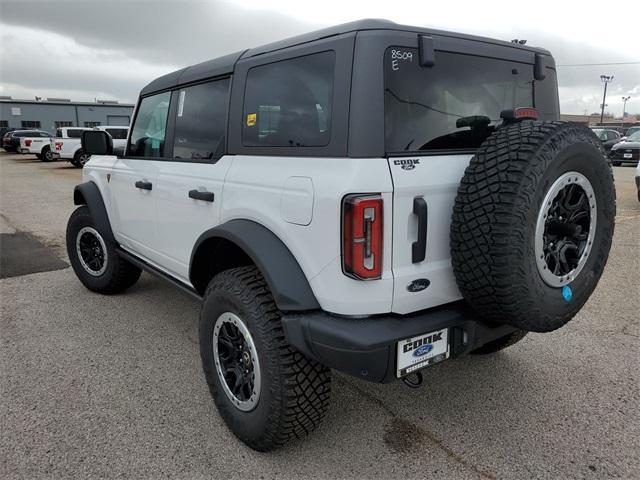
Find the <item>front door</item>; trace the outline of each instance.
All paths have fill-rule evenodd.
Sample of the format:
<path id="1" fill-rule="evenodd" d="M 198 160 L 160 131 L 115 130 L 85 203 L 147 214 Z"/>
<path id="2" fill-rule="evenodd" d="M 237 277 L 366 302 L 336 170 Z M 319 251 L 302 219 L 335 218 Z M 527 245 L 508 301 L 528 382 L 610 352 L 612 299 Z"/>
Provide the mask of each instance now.
<path id="1" fill-rule="evenodd" d="M 155 263 L 161 259 L 157 251 L 158 246 L 156 205 L 158 169 L 165 157 L 165 139 L 171 92 L 165 92 L 143 98 L 139 104 L 125 156 L 116 162 L 110 181 L 112 192 L 113 210 L 116 217 L 117 232 L 114 232 L 122 245 L 142 257 Z"/>

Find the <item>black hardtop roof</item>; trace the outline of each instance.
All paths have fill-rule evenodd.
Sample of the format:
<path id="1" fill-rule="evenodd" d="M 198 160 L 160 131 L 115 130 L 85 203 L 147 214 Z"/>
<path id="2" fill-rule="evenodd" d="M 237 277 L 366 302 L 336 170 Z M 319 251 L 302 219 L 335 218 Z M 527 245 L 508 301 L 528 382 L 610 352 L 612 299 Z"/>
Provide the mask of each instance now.
<path id="1" fill-rule="evenodd" d="M 549 55 L 548 50 L 484 37 L 413 26 L 401 25 L 387 20 L 375 19 L 364 19 L 314 31 L 257 47 L 227 55 L 178 70 L 157 78 L 142 89 L 141 96 L 160 91 L 170 89 L 178 85 L 185 84 L 208 78 L 231 74 L 238 60 L 256 56 L 342 34 L 360 31 L 373 30 L 389 30 L 410 32 L 471 40 L 519 49 Z"/>

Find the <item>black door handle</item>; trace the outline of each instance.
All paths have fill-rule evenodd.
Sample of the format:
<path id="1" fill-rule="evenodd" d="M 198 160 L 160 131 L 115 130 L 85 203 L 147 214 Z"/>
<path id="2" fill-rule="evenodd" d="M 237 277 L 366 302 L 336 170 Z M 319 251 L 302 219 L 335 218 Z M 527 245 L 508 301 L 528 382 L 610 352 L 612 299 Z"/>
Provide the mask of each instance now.
<path id="1" fill-rule="evenodd" d="M 428 214 L 428 209 L 426 201 L 423 197 L 415 197 L 413 201 L 413 213 L 417 215 L 418 219 L 418 240 L 412 243 L 412 262 L 417 263 L 423 261 L 426 256 L 427 230 Z"/>
<path id="2" fill-rule="evenodd" d="M 214 202 L 214 194 L 213 192 L 201 191 L 195 189 L 188 191 L 188 194 L 189 198 L 210 202 Z"/>
<path id="3" fill-rule="evenodd" d="M 151 182 L 143 181 L 136 181 L 135 184 L 136 187 L 140 189 L 148 190 L 152 190 L 152 184 Z"/>

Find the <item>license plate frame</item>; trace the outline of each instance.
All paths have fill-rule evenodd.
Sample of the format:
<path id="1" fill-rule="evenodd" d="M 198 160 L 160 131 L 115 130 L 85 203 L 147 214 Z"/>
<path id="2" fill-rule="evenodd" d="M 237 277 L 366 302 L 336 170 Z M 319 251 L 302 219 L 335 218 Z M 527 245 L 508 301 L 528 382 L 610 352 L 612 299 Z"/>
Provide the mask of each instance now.
<path id="1" fill-rule="evenodd" d="M 401 378 L 422 369 L 445 360 L 450 357 L 449 334 L 449 328 L 444 328 L 401 340 L 396 343 L 396 377 Z"/>

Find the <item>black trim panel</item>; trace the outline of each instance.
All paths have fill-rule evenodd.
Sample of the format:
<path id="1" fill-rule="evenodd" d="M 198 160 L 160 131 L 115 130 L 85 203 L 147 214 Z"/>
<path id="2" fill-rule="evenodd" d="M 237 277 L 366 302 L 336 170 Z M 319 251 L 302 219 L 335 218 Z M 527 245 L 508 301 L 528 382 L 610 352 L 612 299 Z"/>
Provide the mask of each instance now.
<path id="1" fill-rule="evenodd" d="M 514 332 L 516 328 L 506 325 L 489 325 L 477 320 L 462 301 L 448 305 L 419 312 L 409 315 L 384 315 L 360 319 L 333 316 L 323 311 L 285 314 L 282 321 L 287 340 L 305 355 L 329 367 L 371 382 L 386 383 L 395 380 L 396 352 L 396 342 L 405 339 L 449 327 L 450 339 L 450 358 L 457 358 L 489 342 Z"/>
<path id="2" fill-rule="evenodd" d="M 200 301 L 203 299 L 195 290 L 179 281 L 170 275 L 158 269 L 157 268 L 136 256 L 119 247 L 117 249 L 119 255 L 139 268 L 174 286 L 194 299 Z"/>
<path id="3" fill-rule="evenodd" d="M 111 228 L 109 219 L 100 190 L 94 182 L 90 181 L 77 185 L 74 189 L 74 205 L 87 205 L 93 220 L 97 228 L 100 232 L 108 241 L 116 242 Z"/>
<path id="4" fill-rule="evenodd" d="M 190 281 L 194 285 L 194 259 L 198 258 L 200 246 L 209 239 L 224 239 L 233 243 L 243 250 L 252 260 L 264 276 L 279 309 L 285 311 L 292 311 L 311 310 L 320 308 L 307 279 L 294 256 L 282 241 L 267 228 L 255 222 L 248 220 L 239 219 L 230 221 L 204 232 L 198 239 L 192 252 L 190 263 Z"/>

